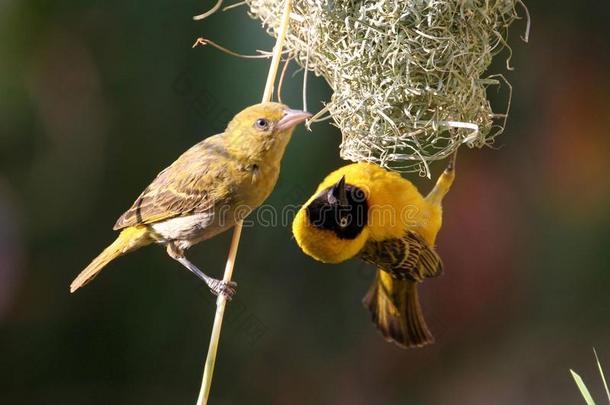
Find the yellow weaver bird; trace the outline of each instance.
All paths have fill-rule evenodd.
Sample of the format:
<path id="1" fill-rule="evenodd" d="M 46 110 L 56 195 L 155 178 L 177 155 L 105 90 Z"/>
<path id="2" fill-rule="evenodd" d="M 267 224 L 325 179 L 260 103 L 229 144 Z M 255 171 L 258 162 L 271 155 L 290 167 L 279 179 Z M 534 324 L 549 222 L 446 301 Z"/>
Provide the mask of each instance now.
<path id="1" fill-rule="evenodd" d="M 396 173 L 384 169 L 374 164 L 361 162 L 342 167 L 327 176 L 313 195 L 298 212 L 293 222 L 293 233 L 298 244 L 305 253 L 317 260 L 328 263 L 339 263 L 356 256 L 378 268 L 375 280 L 362 302 L 369 309 L 373 321 L 386 339 L 402 347 L 418 347 L 431 344 L 434 340 L 423 317 L 417 293 L 417 284 L 442 273 L 442 261 L 434 249 L 436 236 L 442 224 L 442 201 L 454 181 L 454 155 L 448 167 L 439 178 L 434 188 L 426 197 L 422 196 L 413 184 Z"/>
<path id="2" fill-rule="evenodd" d="M 207 284 L 214 294 L 224 294 L 229 298 L 235 293 L 236 283 L 225 283 L 206 275 L 185 257 L 185 250 L 197 243 L 210 238 L 230 228 L 265 201 L 275 186 L 280 170 L 280 163 L 295 126 L 310 117 L 309 113 L 290 109 L 282 104 L 269 102 L 250 106 L 236 115 L 223 133 L 207 138 L 186 151 L 173 163 L 161 172 L 136 200 L 130 209 L 117 220 L 114 229 L 121 231 L 116 240 L 88 265 L 70 285 L 70 291 L 74 292 L 92 279 L 112 260 L 124 254 L 153 243 L 164 245 L 169 256 L 179 262 Z"/>

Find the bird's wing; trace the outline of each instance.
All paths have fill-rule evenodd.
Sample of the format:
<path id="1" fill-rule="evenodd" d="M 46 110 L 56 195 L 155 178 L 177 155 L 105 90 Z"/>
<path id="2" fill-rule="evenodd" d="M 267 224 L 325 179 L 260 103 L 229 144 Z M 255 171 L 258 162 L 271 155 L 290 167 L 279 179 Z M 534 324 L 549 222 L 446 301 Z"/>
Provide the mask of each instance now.
<path id="1" fill-rule="evenodd" d="M 221 137 L 216 135 L 201 142 L 189 149 L 168 167 L 161 172 L 136 200 L 130 209 L 125 212 L 117 221 L 114 227 L 115 230 L 140 224 L 147 224 L 162 221 L 174 217 L 203 212 L 212 209 L 217 203 L 229 203 L 230 193 L 229 175 L 226 165 L 230 160 L 230 156 L 223 144 Z"/>
<path id="2" fill-rule="evenodd" d="M 380 269 L 388 272 L 397 278 L 403 279 L 406 278 L 418 282 L 422 282 L 425 278 L 436 277 L 442 273 L 442 261 L 438 255 L 421 236 L 414 232 L 408 231 L 406 235 L 402 238 L 391 239 L 377 242 L 368 242 L 363 249 L 361 256 L 364 261 L 374 264 Z"/>

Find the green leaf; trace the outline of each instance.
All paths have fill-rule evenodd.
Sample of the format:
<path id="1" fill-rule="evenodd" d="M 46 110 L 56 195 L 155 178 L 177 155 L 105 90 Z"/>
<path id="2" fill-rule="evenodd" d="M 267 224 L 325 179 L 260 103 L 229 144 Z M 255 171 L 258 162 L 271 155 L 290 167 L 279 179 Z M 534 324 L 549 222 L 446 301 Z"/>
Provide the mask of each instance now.
<path id="1" fill-rule="evenodd" d="M 595 403 L 590 393 L 582 379 L 578 374 L 571 369 L 570 370 L 571 374 L 574 379 L 576 384 L 580 391 L 587 405 L 595 405 Z"/>
<path id="2" fill-rule="evenodd" d="M 610 393 L 604 373 L 602 368 L 597 354 L 595 348 L 593 348 L 594 353 L 598 367 L 608 398 L 608 399 L 610 403 Z"/>

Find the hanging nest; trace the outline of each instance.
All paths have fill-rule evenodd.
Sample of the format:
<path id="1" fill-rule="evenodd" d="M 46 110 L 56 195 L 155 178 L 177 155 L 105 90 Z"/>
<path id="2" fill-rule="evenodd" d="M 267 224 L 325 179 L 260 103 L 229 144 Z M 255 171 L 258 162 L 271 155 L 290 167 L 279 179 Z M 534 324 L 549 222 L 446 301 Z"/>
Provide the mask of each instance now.
<path id="1" fill-rule="evenodd" d="M 495 115 L 486 96 L 487 86 L 499 84 L 502 75 L 484 76 L 493 56 L 507 46 L 505 39 L 509 25 L 518 18 L 515 0 L 379 0 L 375 1 L 339 0 L 294 0 L 285 48 L 291 52 L 302 67 L 324 77 L 334 92 L 326 107 L 342 132 L 341 157 L 353 161 L 370 161 L 398 171 L 418 171 L 428 175 L 428 163 L 449 156 L 462 142 L 474 148 L 490 145 L 502 131 L 505 114 Z M 275 0 L 246 0 L 252 17 L 260 19 L 270 35 L 277 36 L 284 2 Z"/>

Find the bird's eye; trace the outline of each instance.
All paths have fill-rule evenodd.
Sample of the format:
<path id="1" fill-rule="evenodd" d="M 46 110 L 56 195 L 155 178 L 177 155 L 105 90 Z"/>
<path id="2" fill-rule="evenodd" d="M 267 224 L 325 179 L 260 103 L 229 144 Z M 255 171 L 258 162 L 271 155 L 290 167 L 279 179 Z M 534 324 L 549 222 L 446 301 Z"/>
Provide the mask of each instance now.
<path id="1" fill-rule="evenodd" d="M 255 127 L 259 129 L 264 130 L 268 129 L 269 125 L 269 121 L 268 120 L 263 118 L 258 118 L 255 123 Z"/>
<path id="2" fill-rule="evenodd" d="M 350 221 L 350 215 L 343 217 L 340 220 L 339 225 L 342 229 L 343 228 L 347 227 Z"/>

